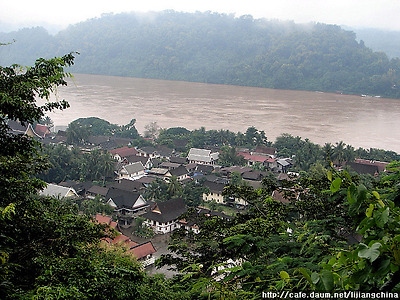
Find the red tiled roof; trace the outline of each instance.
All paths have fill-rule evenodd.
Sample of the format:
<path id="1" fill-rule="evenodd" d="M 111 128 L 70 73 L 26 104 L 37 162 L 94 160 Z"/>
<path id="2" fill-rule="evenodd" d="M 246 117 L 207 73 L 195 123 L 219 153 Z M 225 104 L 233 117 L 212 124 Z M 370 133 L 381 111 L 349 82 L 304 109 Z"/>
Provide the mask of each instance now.
<path id="1" fill-rule="evenodd" d="M 125 242 L 130 239 L 129 238 L 129 237 L 126 236 L 122 234 L 117 236 L 112 240 L 112 244 L 116 244 Z"/>
<path id="2" fill-rule="evenodd" d="M 130 249 L 137 246 L 138 244 L 139 246 L 139 244 L 130 240 L 126 240 L 124 244 L 123 245 L 128 249 Z"/>
<path id="3" fill-rule="evenodd" d="M 109 225 L 110 227 L 116 229 L 116 228 L 118 225 L 118 223 L 114 221 L 111 221 Z"/>
<path id="4" fill-rule="evenodd" d="M 264 156 L 251 155 L 250 153 L 242 152 L 238 152 L 238 156 L 239 155 L 243 156 L 245 160 L 250 160 L 258 162 L 263 162 L 268 161 L 268 157 Z"/>
<path id="5" fill-rule="evenodd" d="M 110 225 L 110 224 L 112 221 L 111 217 L 107 216 L 104 216 L 100 214 L 96 214 L 95 218 L 98 223 Z"/>
<path id="6" fill-rule="evenodd" d="M 151 241 L 144 243 L 136 246 L 130 249 L 128 252 L 132 253 L 137 259 L 140 259 L 148 255 L 155 253 L 156 251 Z"/>
<path id="7" fill-rule="evenodd" d="M 48 133 L 49 135 L 50 131 L 49 128 L 45 125 L 37 124 L 35 127 L 35 132 L 39 135 L 43 137 L 45 137 Z"/>

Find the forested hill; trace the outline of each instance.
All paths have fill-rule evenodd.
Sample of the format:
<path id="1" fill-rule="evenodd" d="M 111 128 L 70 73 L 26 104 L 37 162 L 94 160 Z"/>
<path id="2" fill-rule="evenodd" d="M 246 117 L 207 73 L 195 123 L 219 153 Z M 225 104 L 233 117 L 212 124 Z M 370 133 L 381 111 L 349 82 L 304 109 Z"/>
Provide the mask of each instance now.
<path id="1" fill-rule="evenodd" d="M 130 13 L 106 15 L 73 25 L 53 36 L 48 34 L 43 28 L 24 29 L 17 32 L 0 34 L 0 42 L 4 43 L 16 40 L 13 44 L 0 47 L 0 66 L 15 63 L 30 65 L 37 56 L 52 57 L 76 50 L 80 53 L 71 72 L 151 78 L 252 86 L 286 89 L 313 90 L 361 94 L 379 95 L 389 97 L 400 98 L 400 58 L 389 59 L 384 53 L 374 52 L 365 46 L 362 41 L 357 42 L 355 33 L 333 25 L 317 24 L 300 25 L 290 22 L 270 21 L 262 19 L 254 19 L 250 16 L 235 17 L 231 15 L 207 12 L 203 13 L 184 13 L 172 11 L 166 11 L 159 13 L 146 14 Z"/>

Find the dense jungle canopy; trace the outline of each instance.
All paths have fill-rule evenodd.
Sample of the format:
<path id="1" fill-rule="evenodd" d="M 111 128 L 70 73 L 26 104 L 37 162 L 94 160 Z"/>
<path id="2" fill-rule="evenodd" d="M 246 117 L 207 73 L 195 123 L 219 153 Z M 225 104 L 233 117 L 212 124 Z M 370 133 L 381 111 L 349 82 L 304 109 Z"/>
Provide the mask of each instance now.
<path id="1" fill-rule="evenodd" d="M 299 24 L 274 20 L 256 19 L 248 15 L 237 17 L 230 15 L 207 12 L 187 13 L 171 11 L 157 13 L 134 13 L 108 14 L 73 25 L 53 36 L 41 27 L 20 30 L 16 32 L 0 33 L 0 41 L 4 43 L 11 42 L 8 46 L 0 47 L 0 65 L 14 64 L 31 65 L 37 57 L 50 57 L 77 50 L 80 54 L 71 72 L 187 81 L 262 87 L 281 89 L 312 90 L 358 94 L 378 95 L 388 97 L 399 98 L 400 58 L 389 58 L 384 52 L 375 52 L 367 47 L 362 40 L 358 41 L 354 32 L 345 30 L 338 26 L 322 24 Z"/>

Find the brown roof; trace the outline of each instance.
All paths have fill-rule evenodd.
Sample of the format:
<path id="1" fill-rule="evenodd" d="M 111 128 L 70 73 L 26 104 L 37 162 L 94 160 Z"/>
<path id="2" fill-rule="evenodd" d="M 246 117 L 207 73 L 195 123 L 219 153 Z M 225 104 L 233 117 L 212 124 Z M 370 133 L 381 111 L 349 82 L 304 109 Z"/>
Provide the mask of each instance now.
<path id="1" fill-rule="evenodd" d="M 187 208 L 182 198 L 176 198 L 163 202 L 157 203 L 154 208 L 150 211 L 141 216 L 147 219 L 157 221 L 161 223 L 165 223 L 176 219 L 183 214 L 187 212 Z"/>
<path id="2" fill-rule="evenodd" d="M 156 178 L 148 176 L 144 176 L 140 178 L 135 181 L 145 184 L 149 184 L 153 182 L 155 179 L 156 181 Z"/>
<path id="3" fill-rule="evenodd" d="M 118 227 L 118 223 L 114 221 L 111 221 L 109 225 L 110 227 L 116 229 Z"/>
<path id="4" fill-rule="evenodd" d="M 229 174 L 233 172 L 240 172 L 238 173 L 242 174 L 246 172 L 252 171 L 253 169 L 249 167 L 231 166 L 233 167 L 226 167 L 221 169 L 221 172 Z"/>
<path id="5" fill-rule="evenodd" d="M 138 153 L 138 152 L 135 148 L 131 148 L 127 146 L 119 148 L 110 151 L 111 154 L 113 155 L 117 155 L 117 154 L 122 157 L 125 157 L 133 155 L 137 155 Z"/>
<path id="6" fill-rule="evenodd" d="M 170 174 L 173 176 L 177 176 L 178 177 L 183 175 L 188 174 L 188 173 L 187 169 L 183 166 L 181 166 L 175 169 L 170 170 Z"/>
<path id="7" fill-rule="evenodd" d="M 254 152 L 259 153 L 261 153 L 271 155 L 275 155 L 277 150 L 275 149 L 277 148 L 271 147 L 261 146 L 257 146 Z"/>
<path id="8" fill-rule="evenodd" d="M 88 191 L 89 193 L 103 196 L 106 196 L 109 189 L 110 188 L 104 187 L 93 185 Z"/>
<path id="9" fill-rule="evenodd" d="M 386 166 L 390 163 L 386 162 L 384 162 L 371 160 L 359 159 L 355 159 L 354 163 L 356 164 L 372 166 L 376 166 L 378 170 L 378 172 L 382 172 L 385 171 Z"/>
<path id="10" fill-rule="evenodd" d="M 273 190 L 272 197 L 273 199 L 282 203 L 286 204 L 291 203 L 289 202 L 291 201 L 284 197 L 284 196 L 282 192 L 275 190 L 274 192 Z"/>
<path id="11" fill-rule="evenodd" d="M 204 186 L 208 188 L 211 191 L 209 192 L 218 193 L 222 193 L 226 185 L 222 183 L 213 182 L 209 181 L 205 181 L 204 184 Z"/>
<path id="12" fill-rule="evenodd" d="M 263 163 L 268 160 L 269 157 L 265 156 L 257 155 L 253 155 L 249 153 L 245 152 L 238 152 L 238 155 L 242 155 L 245 160 L 250 160 L 255 162 L 259 162 Z"/>
<path id="13" fill-rule="evenodd" d="M 125 159 L 130 163 L 141 162 L 143 166 L 147 164 L 146 163 L 150 160 L 149 159 L 148 157 L 138 156 L 135 154 L 133 155 L 125 156 Z"/>
<path id="14" fill-rule="evenodd" d="M 94 136 L 92 135 L 88 137 L 88 142 L 95 145 L 98 145 L 109 141 L 110 138 L 107 136 Z"/>
<path id="15" fill-rule="evenodd" d="M 187 158 L 185 157 L 170 157 L 169 159 L 171 163 L 186 164 L 188 163 Z"/>
<path id="16" fill-rule="evenodd" d="M 131 248 L 128 252 L 132 253 L 137 259 L 140 259 L 148 255 L 155 253 L 156 251 L 151 241 L 145 243 L 138 245 L 137 245 Z"/>
<path id="17" fill-rule="evenodd" d="M 138 180 L 132 181 L 134 180 L 122 179 L 120 182 L 110 185 L 110 188 L 114 188 L 127 191 L 134 192 L 143 190 L 145 187 L 143 184 L 143 182 L 139 182 Z"/>

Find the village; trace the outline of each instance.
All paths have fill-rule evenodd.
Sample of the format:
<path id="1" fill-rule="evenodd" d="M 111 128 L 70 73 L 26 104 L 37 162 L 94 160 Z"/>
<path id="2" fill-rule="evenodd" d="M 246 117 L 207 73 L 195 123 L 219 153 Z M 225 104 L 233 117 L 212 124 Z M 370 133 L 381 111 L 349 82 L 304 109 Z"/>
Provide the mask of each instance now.
<path id="1" fill-rule="evenodd" d="M 195 221 L 183 218 L 189 208 L 194 209 L 198 215 L 228 219 L 235 214 L 247 209 L 248 203 L 243 199 L 226 195 L 223 190 L 230 184 L 237 183 L 257 189 L 262 187 L 264 178 L 273 176 L 278 188 L 283 181 L 290 180 L 299 174 L 289 171 L 293 165 L 292 157 L 278 157 L 276 148 L 264 145 L 259 145 L 252 148 L 238 148 L 235 153 L 246 163 L 242 165 L 223 166 L 219 164 L 221 150 L 214 147 L 209 149 L 191 148 L 186 152 L 178 151 L 179 147 L 170 147 L 159 145 L 152 140 L 152 146 L 133 147 L 129 138 L 106 136 L 89 136 L 86 144 L 79 147 L 81 152 L 101 151 L 110 155 L 113 160 L 113 177 L 107 179 L 103 185 L 69 180 L 58 182 L 49 182 L 40 195 L 72 199 L 97 199 L 111 208 L 112 214 L 98 213 L 92 216 L 98 223 L 105 224 L 117 232 L 114 238 L 103 239 L 104 245 L 118 245 L 126 248 L 128 253 L 132 253 L 145 268 L 150 269 L 160 255 L 167 253 L 168 239 L 170 233 L 176 229 L 183 229 L 197 234 L 199 229 Z M 43 144 L 67 144 L 66 131 L 51 133 L 49 127 L 40 124 L 23 126 L 17 122 L 8 122 L 10 127 L 15 134 L 24 134 L 34 137 Z M 160 189 L 160 184 L 168 184 L 170 188 L 181 188 L 186 186 L 202 188 L 198 201 L 190 202 L 184 196 L 159 199 L 151 190 Z M 358 159 L 351 162 L 353 170 L 374 175 L 383 171 L 388 163 Z M 290 201 L 280 187 L 269 195 L 275 200 L 285 204 Z"/>

